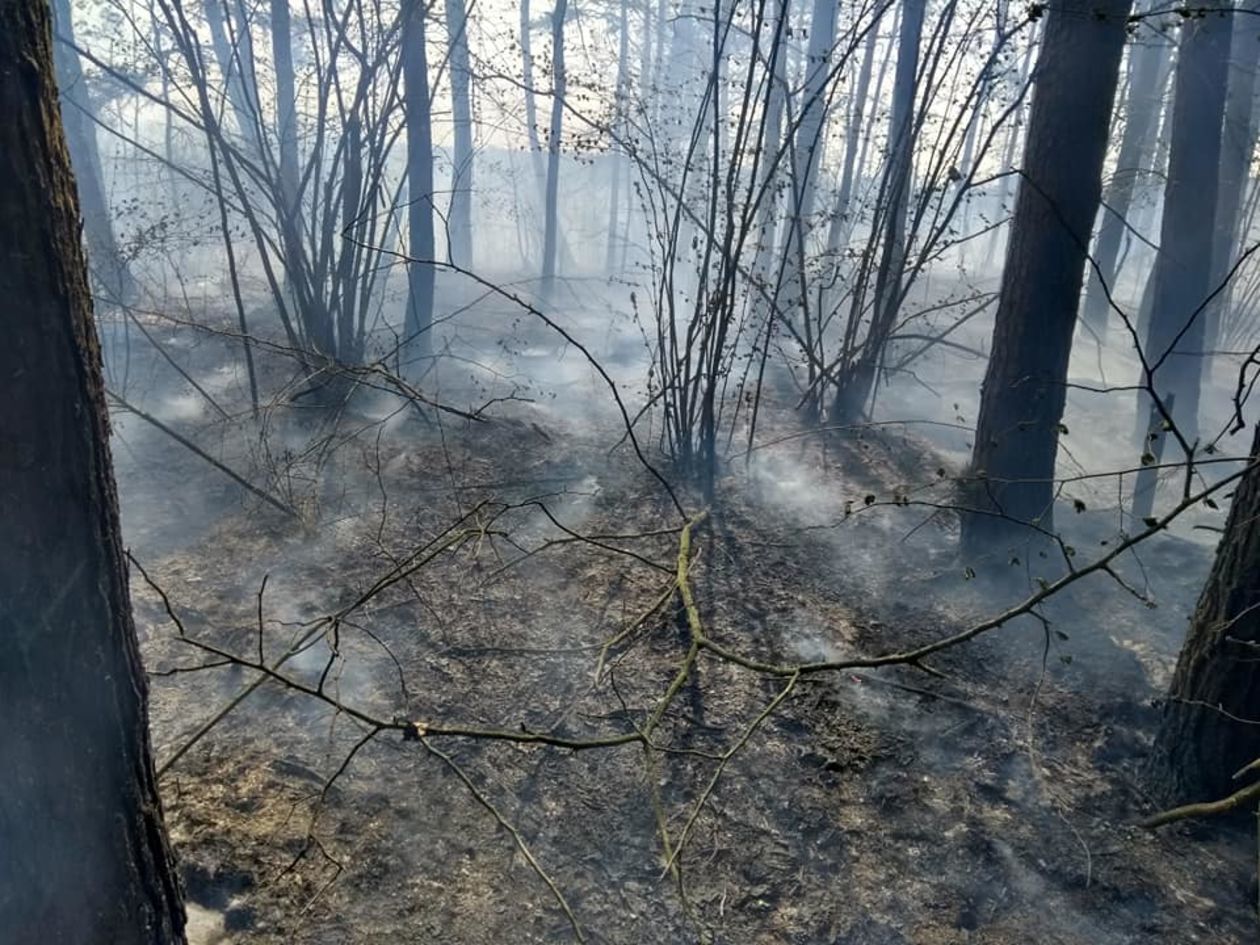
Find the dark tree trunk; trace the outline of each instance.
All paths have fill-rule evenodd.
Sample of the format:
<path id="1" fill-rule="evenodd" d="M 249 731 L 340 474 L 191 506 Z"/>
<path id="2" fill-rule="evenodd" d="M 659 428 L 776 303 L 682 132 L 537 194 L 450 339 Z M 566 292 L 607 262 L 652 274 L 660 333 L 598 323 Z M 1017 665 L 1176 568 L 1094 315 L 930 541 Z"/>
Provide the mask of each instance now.
<path id="1" fill-rule="evenodd" d="M 1211 264 L 1232 16 L 1214 14 L 1184 22 L 1176 74 L 1169 156 L 1158 256 L 1150 278 L 1154 280 L 1152 317 L 1145 338 L 1145 354 L 1153 366 L 1159 364 L 1152 382 L 1158 393 L 1174 393 L 1176 398 L 1175 420 L 1187 440 L 1196 438 L 1205 319 L 1203 311 L 1210 289 Z M 1138 414 L 1145 419 L 1149 410 L 1149 397 L 1139 396 Z"/>
<path id="2" fill-rule="evenodd" d="M 1260 42 L 1260 27 L 1257 23 L 1260 2 L 1251 0 L 1234 17 L 1234 30 L 1223 129 L 1216 218 L 1212 250 L 1212 269 L 1208 291 L 1225 286 L 1208 308 L 1205 329 L 1205 349 L 1210 351 L 1219 347 L 1220 323 L 1231 305 L 1232 283 L 1227 277 L 1237 258 L 1240 239 L 1239 225 L 1241 221 L 1249 168 L 1256 140 L 1255 110 Z"/>
<path id="3" fill-rule="evenodd" d="M 109 451 L 100 358 L 79 235 L 77 198 L 58 113 L 47 3 L 28 0 L 0 0 L 0 220 L 0 289 L 7 303 L 6 342 L 0 349 L 0 632 L 6 655 L 0 662 L 0 899 L 0 937 L 12 942 L 119 943 L 183 943 L 184 911 L 163 824 L 149 744 L 146 687 L 130 607 Z"/>
<path id="4" fill-rule="evenodd" d="M 903 0 L 890 121 L 889 155 L 881 192 L 884 209 L 878 224 L 882 231 L 879 263 L 876 270 L 870 327 L 860 353 L 836 393 L 832 417 L 842 423 L 854 422 L 862 416 L 874 389 L 877 369 L 887 338 L 894 326 L 901 299 L 906 252 L 906 221 L 912 184 L 916 123 L 915 106 L 921 38 L 927 0 Z"/>
<path id="5" fill-rule="evenodd" d="M 1100 200 L 1102 167 L 1130 5 L 1129 0 L 1051 0 L 1039 59 L 1021 178 L 1000 290 L 991 355 L 985 377 L 971 468 L 978 480 L 971 500 L 981 512 L 964 517 L 963 544 L 970 555 L 988 551 L 993 540 L 1006 541 L 1023 529 L 1017 522 L 1050 527 L 1059 428 L 1065 403 L 1065 383 L 1089 235 Z"/>
<path id="6" fill-rule="evenodd" d="M 1162 42 L 1149 39 L 1134 47 L 1131 56 L 1129 91 L 1125 112 L 1125 120 L 1115 172 L 1108 186 L 1094 253 L 1095 267 L 1090 267 L 1081 315 L 1086 323 L 1100 336 L 1104 336 L 1110 310 L 1106 291 L 1112 291 L 1119 271 L 1119 257 L 1130 209 L 1139 178 L 1148 171 L 1147 163 L 1154 150 L 1157 126 L 1169 69 L 1170 48 Z"/>
<path id="7" fill-rule="evenodd" d="M 1235 772 L 1260 756 L 1260 726 L 1248 721 L 1260 717 L 1260 661 L 1256 657 L 1260 643 L 1260 465 L 1260 426 L 1251 449 L 1252 466 L 1243 477 L 1234 497 L 1226 526 L 1178 662 L 1155 747 L 1155 776 L 1164 798 L 1173 802 L 1207 800 L 1226 795 L 1243 786 L 1232 778 Z"/>
<path id="8" fill-rule="evenodd" d="M 277 136 L 279 147 L 279 189 L 282 228 L 293 233 L 295 242 L 299 239 L 302 228 L 301 202 L 299 193 L 300 179 L 298 147 L 296 97 L 292 42 L 291 17 L 288 0 L 271 0 L 271 32 L 276 85 Z"/>

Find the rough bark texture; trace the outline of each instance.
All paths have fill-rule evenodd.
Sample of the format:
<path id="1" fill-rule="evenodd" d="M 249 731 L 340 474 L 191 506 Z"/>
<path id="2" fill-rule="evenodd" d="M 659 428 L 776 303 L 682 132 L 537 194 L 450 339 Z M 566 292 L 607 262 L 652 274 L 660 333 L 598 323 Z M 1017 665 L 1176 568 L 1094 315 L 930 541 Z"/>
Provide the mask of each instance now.
<path id="1" fill-rule="evenodd" d="M 131 614 L 110 459 L 99 352 L 78 229 L 79 209 L 57 109 L 47 3 L 28 0 L 0 0 L 0 221 L 0 290 L 6 302 L 6 344 L 0 348 L 0 629 L 5 649 L 0 665 L 0 904 L 0 937 L 11 942 L 167 944 L 183 942 L 184 917 L 150 760 L 146 691 Z"/>
<path id="2" fill-rule="evenodd" d="M 1233 774 L 1260 755 L 1260 726 L 1246 721 L 1260 717 L 1260 661 L 1256 656 L 1260 641 L 1260 466 L 1252 465 L 1237 489 L 1211 572 L 1203 589 L 1177 666 L 1156 744 L 1156 780 L 1165 797 L 1172 802 L 1210 800 L 1232 793 L 1246 782 L 1233 781 Z M 1253 465 L 1260 459 L 1260 426 L 1251 451 Z"/>
<path id="3" fill-rule="evenodd" d="M 1228 61 L 1233 16 L 1213 14 L 1184 23 L 1176 74 L 1169 157 L 1158 253 L 1153 274 L 1153 306 L 1144 345 L 1146 356 L 1155 369 L 1152 383 L 1159 394 L 1174 393 L 1177 404 L 1174 418 L 1188 440 L 1196 438 L 1205 320 L 1204 309 L 1208 300 Z M 1138 415 L 1144 419 L 1149 409 L 1149 397 L 1139 397 Z"/>
<path id="4" fill-rule="evenodd" d="M 97 121 L 77 51 L 73 48 L 74 33 L 70 0 L 55 0 L 53 12 L 56 35 L 62 39 L 54 44 L 54 60 L 61 97 L 63 126 L 77 181 L 87 255 L 94 277 L 94 285 L 112 301 L 124 303 L 131 301 L 136 286 L 125 259 L 121 255 L 111 221 L 96 130 Z"/>
<path id="5" fill-rule="evenodd" d="M 1050 4 L 1037 71 L 1022 173 L 1003 275 L 972 460 L 972 473 L 979 478 L 972 497 L 974 506 L 999 515 L 978 514 L 965 517 L 963 539 L 970 553 L 988 552 L 994 539 L 1006 539 L 1025 530 L 1002 518 L 1051 525 L 1053 481 L 1068 364 L 1089 235 L 1100 200 L 1102 167 L 1130 5 L 1128 0 L 1056 0 Z"/>

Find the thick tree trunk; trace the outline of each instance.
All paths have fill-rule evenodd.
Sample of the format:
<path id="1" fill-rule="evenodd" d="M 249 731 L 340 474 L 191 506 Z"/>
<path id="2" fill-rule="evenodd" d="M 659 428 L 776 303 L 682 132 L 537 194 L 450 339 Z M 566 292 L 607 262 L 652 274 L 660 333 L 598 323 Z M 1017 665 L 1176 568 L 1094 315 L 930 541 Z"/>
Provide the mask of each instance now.
<path id="1" fill-rule="evenodd" d="M 1038 63 L 1023 166 L 1001 285 L 990 359 L 986 372 L 971 467 L 978 480 L 970 500 L 978 511 L 963 518 L 964 549 L 972 555 L 994 550 L 992 543 L 1021 537 L 1023 522 L 1050 529 L 1059 428 L 1065 403 L 1067 371 L 1089 233 L 1100 202 L 1102 168 L 1130 6 L 1129 0 L 1051 0 Z"/>
<path id="2" fill-rule="evenodd" d="M 1236 791 L 1242 784 L 1232 779 L 1235 772 L 1260 756 L 1260 727 L 1252 721 L 1260 717 L 1260 661 L 1256 657 L 1260 643 L 1260 465 L 1260 426 L 1251 449 L 1252 464 L 1235 493 L 1225 529 L 1178 662 L 1155 747 L 1155 778 L 1165 799 L 1173 802 L 1210 800 Z"/>
<path id="3" fill-rule="evenodd" d="M 1228 61 L 1232 29 L 1232 15 L 1210 15 L 1184 22 L 1176 74 L 1168 171 L 1165 187 L 1159 251 L 1153 273 L 1153 307 L 1144 347 L 1147 360 L 1156 368 L 1152 382 L 1157 392 L 1176 394 L 1175 421 L 1188 440 L 1196 438 L 1205 320 L 1203 309 L 1209 293 Z M 1149 411 L 1149 398 L 1144 394 L 1138 398 L 1138 415 L 1145 418 Z"/>
<path id="4" fill-rule="evenodd" d="M 433 175 L 432 140 L 425 32 L 425 6 L 418 0 L 405 0 L 403 8 L 402 46 L 409 191 L 408 210 L 408 294 L 404 325 L 403 363 L 408 364 L 432 351 L 431 332 L 435 277 L 433 266 L 435 241 L 432 207 Z"/>
<path id="5" fill-rule="evenodd" d="M 1112 290 L 1119 271 L 1118 258 L 1138 180 L 1149 171 L 1147 163 L 1154 150 L 1158 120 L 1169 73 L 1170 47 L 1156 40 L 1148 40 L 1132 48 L 1129 87 L 1124 128 L 1115 170 L 1107 189 L 1093 255 L 1096 268 L 1090 267 L 1081 315 L 1087 325 L 1101 337 L 1105 336 L 1110 307 L 1106 293 Z"/>
<path id="6" fill-rule="evenodd" d="M 184 916 L 150 758 L 146 687 L 130 607 L 110 458 L 100 358 L 78 229 L 78 203 L 58 114 L 47 3 L 28 0 L 0 0 L 0 220 L 0 287 L 7 304 L 6 343 L 0 347 L 0 603 L 0 634 L 6 654 L 0 665 L 0 851 L 0 937 L 12 942 L 117 943 L 183 943 Z"/>
<path id="7" fill-rule="evenodd" d="M 552 36 L 553 94 L 548 137 L 548 154 L 544 200 L 544 237 L 542 279 L 544 293 L 553 291 L 556 274 L 559 237 L 558 196 L 563 110 L 567 82 L 564 51 L 564 23 L 567 13 L 567 0 L 557 0 L 552 15 Z"/>
<path id="8" fill-rule="evenodd" d="M 472 132 L 471 72 L 465 0 L 446 0 L 446 16 L 449 38 L 451 87 L 454 139 L 452 157 L 453 165 L 449 222 L 449 259 L 453 264 L 467 268 L 472 266 L 472 207 L 474 156 Z"/>
<path id="9" fill-rule="evenodd" d="M 75 40 L 70 0 L 55 0 L 53 7 L 54 29 L 62 41 L 54 43 L 54 57 L 61 98 L 62 121 L 78 184 L 88 262 L 97 291 L 114 303 L 128 303 L 135 293 L 135 283 L 126 261 L 121 255 L 113 229 L 96 131 L 97 119 L 84 77 L 79 55 L 72 45 Z"/>

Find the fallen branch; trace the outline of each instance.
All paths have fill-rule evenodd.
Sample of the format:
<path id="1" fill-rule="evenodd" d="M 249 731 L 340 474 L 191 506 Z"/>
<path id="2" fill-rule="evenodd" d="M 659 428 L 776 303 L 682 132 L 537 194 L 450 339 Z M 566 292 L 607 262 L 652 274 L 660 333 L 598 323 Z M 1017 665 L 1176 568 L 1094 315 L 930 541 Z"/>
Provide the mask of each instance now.
<path id="1" fill-rule="evenodd" d="M 220 461 L 209 454 L 193 442 L 150 414 L 136 407 L 114 392 L 107 390 L 108 396 L 124 409 L 158 429 L 230 478 L 249 492 L 286 515 L 295 518 L 300 518 L 298 512 L 284 502 L 250 482 Z"/>

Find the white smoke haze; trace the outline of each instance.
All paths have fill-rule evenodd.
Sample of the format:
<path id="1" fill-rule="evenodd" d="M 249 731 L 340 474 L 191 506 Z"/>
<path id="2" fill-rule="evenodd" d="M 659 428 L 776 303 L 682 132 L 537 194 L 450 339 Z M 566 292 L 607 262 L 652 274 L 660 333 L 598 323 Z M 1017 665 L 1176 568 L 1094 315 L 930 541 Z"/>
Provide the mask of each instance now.
<path id="1" fill-rule="evenodd" d="M 1235 484 L 1187 507 L 1099 571 L 1071 579 L 1150 526 L 1131 513 L 1138 470 L 1156 464 L 1155 520 L 1247 466 L 1256 321 L 1254 122 L 1222 132 L 1247 146 L 1224 252 L 1233 271 L 1204 338 L 1146 378 L 1134 339 L 1152 337 L 1139 308 L 1156 271 L 1172 139 L 1173 86 L 1163 86 L 1135 168 L 1121 166 L 1124 129 L 1140 122 L 1142 57 L 1174 59 L 1182 18 L 1139 12 L 1126 39 L 1100 181 L 1108 207 L 1132 174 L 1120 255 L 1105 272 L 1116 310 L 1101 324 L 1080 315 L 1071 345 L 1062 418 L 1019 418 L 1051 439 L 1052 506 L 976 550 L 965 533 L 989 505 L 976 443 L 1008 258 L 1047 33 L 1058 18 L 1110 17 L 1077 0 L 1035 6 L 970 0 L 465 2 L 296 5 L 283 0 L 58 0 L 58 43 L 84 73 L 62 102 L 92 119 L 69 143 L 81 187 L 97 185 L 105 207 L 84 221 L 111 412 L 114 460 L 135 608 L 151 688 L 150 723 L 166 818 L 180 859 L 194 943 L 785 942 L 869 945 L 1254 941 L 1254 838 L 1235 822 L 1155 834 L 1133 825 L 1163 806 L 1150 761 L 1174 667 L 1223 530 Z M 1193 357 L 1198 410 L 1171 414 L 1197 448 L 1189 459 L 1168 430 L 1159 463 L 1143 458 L 1150 393 Z M 921 657 L 885 660 L 984 624 L 1011 608 L 1001 625 Z M 1040 351 L 1053 374 L 1051 328 L 1033 323 L 1024 347 Z M 1097 251 L 1106 208 L 1078 241 Z"/>

